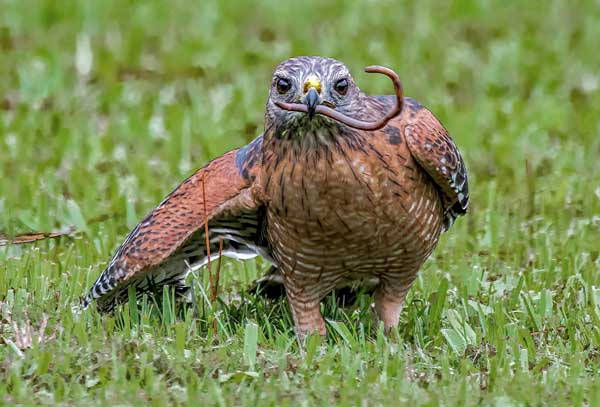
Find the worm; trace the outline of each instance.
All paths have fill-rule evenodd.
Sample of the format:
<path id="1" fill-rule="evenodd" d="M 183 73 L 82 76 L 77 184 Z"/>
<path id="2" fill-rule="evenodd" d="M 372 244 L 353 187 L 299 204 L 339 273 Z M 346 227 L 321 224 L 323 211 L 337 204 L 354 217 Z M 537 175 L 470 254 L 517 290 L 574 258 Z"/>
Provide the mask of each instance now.
<path id="1" fill-rule="evenodd" d="M 403 88 L 400 80 L 397 74 L 392 70 L 384 66 L 373 65 L 365 68 L 364 71 L 368 73 L 378 73 L 386 75 L 392 80 L 394 87 L 396 99 L 395 106 L 384 116 L 378 120 L 372 122 L 355 119 L 344 114 L 327 106 L 321 105 L 317 106 L 315 112 L 316 113 L 326 116 L 355 129 L 371 131 L 381 129 L 392 119 L 401 113 L 403 105 Z M 288 103 L 277 101 L 274 103 L 283 110 L 302 112 L 308 113 L 308 108 L 305 104 L 297 103 Z"/>

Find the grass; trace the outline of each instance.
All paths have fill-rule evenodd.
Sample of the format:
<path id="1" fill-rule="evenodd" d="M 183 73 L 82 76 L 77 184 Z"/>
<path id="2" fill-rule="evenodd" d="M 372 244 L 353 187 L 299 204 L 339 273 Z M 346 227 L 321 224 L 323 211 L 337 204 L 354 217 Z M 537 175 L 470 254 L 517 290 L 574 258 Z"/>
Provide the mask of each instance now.
<path id="1" fill-rule="evenodd" d="M 0 10 L 0 233 L 11 236 L 38 231 L 76 230 L 72 235 L 31 244 L 0 247 L 0 404 L 105 405 L 381 405 L 600 406 L 600 159 L 600 52 L 600 10 L 596 1 L 519 2 L 459 0 L 450 4 L 435 1 L 289 2 L 261 1 L 253 5 L 230 2 L 1 1 Z M 310 338 L 303 356 L 296 344 L 286 304 L 233 296 L 268 267 L 263 261 L 223 262 L 221 301 L 214 309 L 203 299 L 207 276 L 199 276 L 195 283 L 200 315 L 174 308 L 167 299 L 159 310 L 143 304 L 108 318 L 91 311 L 75 316 L 70 308 L 95 279 L 131 227 L 185 177 L 209 159 L 251 140 L 261 131 L 268 84 L 275 64 L 299 53 L 332 56 L 347 62 L 362 88 L 372 93 L 390 93 L 387 80 L 360 73 L 361 67 L 376 63 L 395 68 L 403 80 L 406 92 L 431 108 L 448 128 L 463 153 L 470 173 L 472 200 L 471 212 L 447 233 L 410 292 L 398 332 L 387 338 L 372 324 L 368 298 L 362 296 L 355 307 L 341 309 L 330 296 L 324 303 L 329 339 Z"/>

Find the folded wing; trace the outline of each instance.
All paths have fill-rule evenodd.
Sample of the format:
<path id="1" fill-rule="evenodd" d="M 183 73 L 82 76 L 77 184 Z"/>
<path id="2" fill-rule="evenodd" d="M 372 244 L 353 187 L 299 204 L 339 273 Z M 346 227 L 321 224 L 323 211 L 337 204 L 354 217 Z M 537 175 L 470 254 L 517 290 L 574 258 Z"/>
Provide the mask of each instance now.
<path id="1" fill-rule="evenodd" d="M 447 131 L 432 113 L 423 107 L 417 110 L 414 116 L 404 129 L 404 134 L 412 155 L 419 164 L 431 177 L 437 185 L 441 194 L 445 213 L 444 229 L 448 230 L 458 216 L 465 214 L 468 207 L 469 195 L 467 171 L 460 153 Z"/>
<path id="2" fill-rule="evenodd" d="M 182 183 L 157 206 L 154 210 L 133 229 L 83 300 L 84 307 L 94 300 L 101 311 L 109 311 L 126 298 L 129 286 L 133 285 L 138 295 L 144 292 L 161 293 L 164 285 L 173 286 L 178 293 L 183 294 L 188 288 L 185 281 L 189 272 L 205 264 L 208 259 L 205 241 L 205 218 L 208 222 L 211 259 L 218 257 L 219 241 L 223 241 L 223 255 L 243 259 L 262 254 L 268 258 L 269 254 L 262 237 L 263 205 L 254 198 L 251 188 L 260 160 L 261 136 L 252 143 L 242 149 L 231 151 L 207 164 Z"/>

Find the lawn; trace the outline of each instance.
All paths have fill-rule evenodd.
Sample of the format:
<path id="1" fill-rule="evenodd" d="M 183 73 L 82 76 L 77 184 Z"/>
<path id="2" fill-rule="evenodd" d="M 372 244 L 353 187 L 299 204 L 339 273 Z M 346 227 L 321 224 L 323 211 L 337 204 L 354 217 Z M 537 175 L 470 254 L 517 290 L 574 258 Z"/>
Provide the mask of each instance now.
<path id="1" fill-rule="evenodd" d="M 598 1 L 505 2 L 500 0 L 319 2 L 315 1 L 238 3 L 226 1 L 68 1 L 0 0 L 0 242 L 0 404 L 101 405 L 353 405 L 470 406 L 600 405 L 600 9 Z M 406 94 L 428 106 L 450 130 L 470 169 L 471 209 L 441 240 L 409 294 L 398 331 L 387 337 L 372 322 L 369 297 L 363 294 L 353 306 L 341 308 L 331 296 L 322 303 L 330 336 L 310 338 L 303 349 L 297 345 L 287 304 L 244 294 L 244 288 L 269 267 L 265 261 L 222 262 L 220 302 L 207 302 L 208 273 L 193 276 L 197 308 L 179 309 L 167 297 L 160 308 L 129 304 L 115 316 L 103 316 L 90 309 L 78 315 L 71 310 L 102 270 L 129 230 L 185 177 L 214 157 L 249 142 L 262 131 L 264 109 L 273 68 L 289 56 L 309 54 L 335 57 L 347 63 L 362 89 L 372 94 L 391 93 L 387 79 L 361 73 L 362 67 L 376 63 L 394 68 L 402 78 Z M 13 237 L 32 232 L 62 232 L 68 235 L 27 244 L 5 244 Z"/>

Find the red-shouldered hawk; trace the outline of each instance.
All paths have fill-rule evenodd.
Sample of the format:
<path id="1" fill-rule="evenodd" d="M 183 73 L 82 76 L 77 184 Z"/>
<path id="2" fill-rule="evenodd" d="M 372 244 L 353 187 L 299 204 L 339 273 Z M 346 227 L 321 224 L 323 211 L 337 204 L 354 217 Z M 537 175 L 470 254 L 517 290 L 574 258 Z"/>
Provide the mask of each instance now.
<path id="1" fill-rule="evenodd" d="M 284 61 L 275 70 L 266 109 L 264 133 L 248 145 L 215 159 L 182 183 L 130 233 L 83 301 L 86 306 L 94 300 L 100 310 L 110 310 L 127 296 L 127 286 L 134 285 L 138 292 L 160 292 L 165 284 L 172 285 L 178 293 L 187 290 L 185 279 L 188 271 L 206 264 L 203 203 L 205 199 L 212 253 L 216 255 L 219 239 L 224 241 L 223 255 L 246 259 L 260 254 L 272 262 L 282 279 L 299 337 L 314 332 L 325 334 L 325 324 L 320 312 L 320 300 L 337 286 L 353 280 L 376 280 L 375 310 L 387 330 L 397 325 L 403 301 L 421 266 L 434 249 L 441 232 L 449 228 L 456 217 L 466 212 L 469 198 L 466 170 L 459 151 L 445 129 L 432 113 L 413 99 L 403 97 L 400 82 L 392 70 L 373 66 L 366 71 L 384 73 L 394 81 L 396 96 L 369 96 L 359 90 L 345 65 L 334 59 L 318 57 L 298 57 Z"/>

